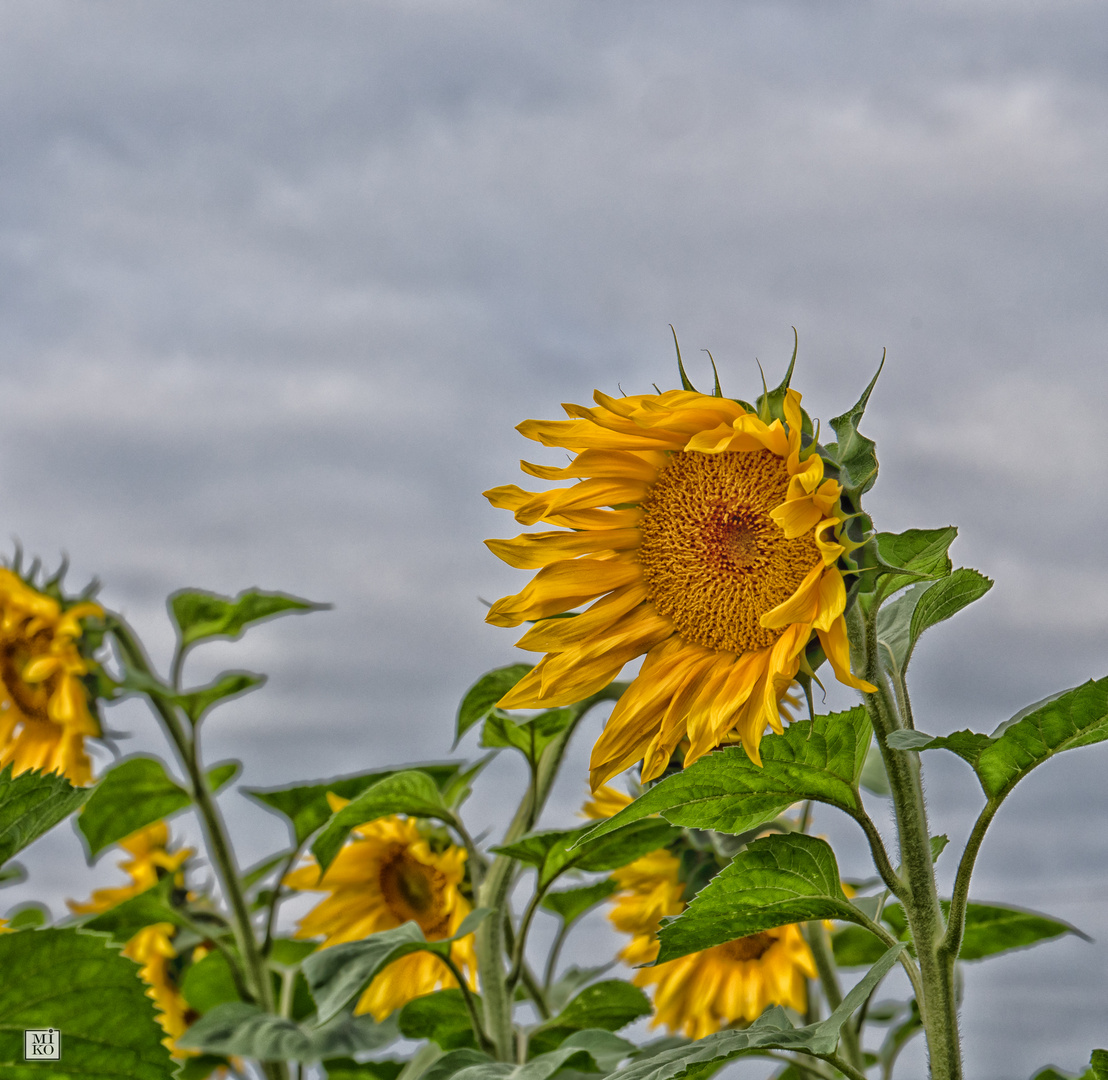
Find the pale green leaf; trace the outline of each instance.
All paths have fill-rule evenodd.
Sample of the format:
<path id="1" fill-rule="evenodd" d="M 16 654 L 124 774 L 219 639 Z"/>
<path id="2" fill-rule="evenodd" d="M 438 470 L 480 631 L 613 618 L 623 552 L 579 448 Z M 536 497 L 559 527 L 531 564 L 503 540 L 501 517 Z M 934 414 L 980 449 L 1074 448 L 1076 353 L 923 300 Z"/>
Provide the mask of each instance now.
<path id="1" fill-rule="evenodd" d="M 169 597 L 168 606 L 183 649 L 198 641 L 211 638 L 238 638 L 249 625 L 283 614 L 324 610 L 331 605 L 314 603 L 282 593 L 247 590 L 232 598 L 197 590 L 181 590 Z"/>

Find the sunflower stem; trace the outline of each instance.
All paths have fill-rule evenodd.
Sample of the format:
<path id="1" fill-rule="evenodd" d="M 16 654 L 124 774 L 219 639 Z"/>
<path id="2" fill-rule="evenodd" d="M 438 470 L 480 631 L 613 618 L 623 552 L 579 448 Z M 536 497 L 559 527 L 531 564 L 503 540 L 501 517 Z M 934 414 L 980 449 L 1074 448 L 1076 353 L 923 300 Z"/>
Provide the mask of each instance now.
<path id="1" fill-rule="evenodd" d="M 842 993 L 833 959 L 826 929 L 821 922 L 809 922 L 803 926 L 803 932 L 811 951 L 829 1012 L 833 1013 L 842 1003 Z M 848 1062 L 860 1069 L 865 1066 L 858 1034 L 848 1022 L 841 1030 L 840 1045 Z"/>
<path id="2" fill-rule="evenodd" d="M 962 1080 L 962 1067 L 954 977 L 954 958 L 942 946 L 946 929 L 936 887 L 928 824 L 922 786 L 919 754 L 891 749 L 886 741 L 890 733 L 905 726 L 881 662 L 876 631 L 876 607 L 864 617 L 856 604 L 847 615 L 852 649 L 852 668 L 878 690 L 863 695 L 889 778 L 899 840 L 905 891 L 901 898 L 918 959 L 919 979 L 917 998 L 927 1040 L 931 1080 Z"/>

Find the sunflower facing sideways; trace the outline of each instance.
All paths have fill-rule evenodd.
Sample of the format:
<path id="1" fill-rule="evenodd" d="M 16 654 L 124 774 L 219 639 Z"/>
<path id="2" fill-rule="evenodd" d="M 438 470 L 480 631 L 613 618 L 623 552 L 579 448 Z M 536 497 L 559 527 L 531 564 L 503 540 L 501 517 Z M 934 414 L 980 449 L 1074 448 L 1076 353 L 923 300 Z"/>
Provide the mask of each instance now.
<path id="1" fill-rule="evenodd" d="M 647 968 L 660 951 L 657 934 L 662 918 L 679 915 L 686 906 L 680 859 L 668 850 L 660 849 L 644 856 L 611 874 L 620 889 L 613 896 L 609 917 L 615 928 L 633 937 L 618 956 L 636 970 L 632 982 L 643 988 L 651 987 L 655 1011 L 651 1026 L 665 1025 L 672 1033 L 680 1033 L 697 1040 L 730 1024 L 754 1022 L 769 1005 L 785 1005 L 803 1014 L 807 1004 L 807 980 L 818 975 L 813 958 L 798 925 L 792 924 L 764 931 Z M 595 799 L 584 806 L 585 815 L 594 818 L 610 816 L 630 803 L 629 797 L 602 786 Z"/>
<path id="2" fill-rule="evenodd" d="M 565 468 L 521 463 L 524 472 L 543 479 L 576 483 L 533 495 L 511 484 L 485 493 L 494 506 L 510 510 L 523 526 L 543 521 L 560 529 L 485 542 L 496 555 L 516 568 L 539 570 L 526 588 L 493 604 L 486 621 L 506 628 L 534 621 L 517 646 L 546 656 L 497 704 L 506 709 L 558 707 L 579 701 L 606 687 L 630 660 L 645 655 L 641 670 L 616 705 L 591 757 L 592 788 L 640 761 L 645 782 L 662 774 L 679 744 L 686 743 L 686 766 L 724 742 L 739 740 L 756 765 L 763 733 L 783 731 L 781 703 L 799 673 L 808 673 L 805 652 L 816 639 L 841 683 L 870 692 L 874 689 L 851 673 L 845 623 L 847 593 L 839 560 L 859 545 L 848 538 L 839 482 L 824 475 L 824 461 L 805 434 L 800 393 L 785 388 L 779 418 L 722 397 L 681 390 L 616 398 L 595 392 L 596 408 L 566 404 L 567 421 L 526 421 L 517 428 L 524 436 L 575 455 Z M 592 605 L 571 617 L 560 617 L 585 604 Z"/>
<path id="3" fill-rule="evenodd" d="M 289 873 L 284 883 L 294 889 L 332 893 L 301 919 L 295 936 L 302 938 L 324 937 L 324 946 L 359 940 L 374 933 L 415 921 L 429 941 L 452 936 L 472 908 L 460 890 L 465 874 L 466 851 L 454 845 L 433 843 L 435 838 L 423 833 L 414 819 L 391 816 L 358 826 L 322 877 L 314 861 Z M 411 1000 L 440 989 L 459 985 L 448 967 L 436 955 L 420 951 L 398 959 L 377 976 L 361 996 L 354 1011 L 358 1015 L 370 1013 L 378 1022 Z M 473 987 L 476 961 L 472 935 L 451 945 L 451 959 Z M 347 801 L 329 795 L 334 810 Z"/>
<path id="4" fill-rule="evenodd" d="M 77 786 L 91 781 L 91 765 L 83 743 L 86 737 L 100 735 L 100 728 L 90 708 L 88 693 L 81 679 L 90 672 L 90 662 L 81 652 L 82 619 L 104 616 L 100 605 L 83 600 L 66 607 L 53 596 L 34 588 L 10 568 L 0 566 L 0 768 L 12 762 L 14 774 L 34 769 L 60 773 Z"/>

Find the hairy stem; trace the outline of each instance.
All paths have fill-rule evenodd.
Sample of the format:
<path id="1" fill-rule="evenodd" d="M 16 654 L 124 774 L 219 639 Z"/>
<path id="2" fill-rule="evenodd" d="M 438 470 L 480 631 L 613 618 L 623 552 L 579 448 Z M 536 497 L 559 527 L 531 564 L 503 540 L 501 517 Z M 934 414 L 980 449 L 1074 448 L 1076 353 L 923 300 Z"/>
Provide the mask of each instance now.
<path id="1" fill-rule="evenodd" d="M 1000 801 L 990 799 L 979 815 L 974 825 L 959 863 L 948 913 L 946 934 L 941 944 L 941 953 L 952 961 L 957 958 L 963 938 L 966 909 L 968 901 L 970 881 L 975 862 L 987 829 L 1000 806 Z"/>

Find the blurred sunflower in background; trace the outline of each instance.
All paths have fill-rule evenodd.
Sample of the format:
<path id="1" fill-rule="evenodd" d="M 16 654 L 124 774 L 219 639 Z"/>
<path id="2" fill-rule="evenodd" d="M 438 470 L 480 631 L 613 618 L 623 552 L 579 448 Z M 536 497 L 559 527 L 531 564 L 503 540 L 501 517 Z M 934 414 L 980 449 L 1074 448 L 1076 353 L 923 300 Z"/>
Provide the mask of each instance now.
<path id="1" fill-rule="evenodd" d="M 86 737 L 100 735 L 100 727 L 90 707 L 90 695 L 82 679 L 93 670 L 83 619 L 104 617 L 103 608 L 87 599 L 66 605 L 59 597 L 35 588 L 11 569 L 0 566 L 0 768 L 12 762 L 14 774 L 30 770 L 60 773 L 77 786 L 91 781 L 91 765 L 83 743 Z"/>
<path id="2" fill-rule="evenodd" d="M 84 902 L 67 901 L 73 914 L 94 915 L 107 911 L 152 887 L 164 875 L 172 875 L 176 886 L 184 887 L 183 865 L 195 852 L 192 848 L 169 849 L 168 827 L 164 821 L 159 821 L 134 833 L 119 843 L 130 856 L 118 864 L 132 879 L 127 885 L 94 890 L 89 900 Z M 160 922 L 140 929 L 126 944 L 122 953 L 140 965 L 140 977 L 147 985 L 147 996 L 154 1001 L 158 1014 L 157 1018 L 166 1035 L 165 1044 L 177 1057 L 186 1054 L 175 1047 L 175 1041 L 189 1026 L 189 1007 L 180 992 L 176 979 L 174 962 L 179 955 L 172 942 L 177 929 L 172 923 Z"/>
<path id="3" fill-rule="evenodd" d="M 322 877 L 314 861 L 289 873 L 284 884 L 301 891 L 323 891 L 331 893 L 298 922 L 297 938 L 324 937 L 323 946 L 360 940 L 373 933 L 416 921 L 428 940 L 440 940 L 453 935 L 472 908 L 462 891 L 465 875 L 466 851 L 421 831 L 415 819 L 392 816 L 358 826 Z M 457 980 L 439 957 L 427 952 L 417 952 L 398 959 L 377 976 L 361 996 L 354 1013 L 371 1013 L 378 1022 L 411 1000 L 439 989 L 457 987 Z M 469 985 L 475 988 L 476 957 L 472 934 L 451 946 L 451 960 L 466 976 Z M 328 795 L 333 809 L 340 809 L 347 800 Z"/>
<path id="4" fill-rule="evenodd" d="M 640 672 L 619 700 L 591 755 L 592 788 L 639 761 L 646 781 L 661 775 L 678 745 L 687 739 L 686 766 L 725 741 L 740 740 L 750 758 L 760 765 L 759 743 L 766 730 L 783 731 L 781 703 L 799 673 L 811 673 L 806 650 L 816 641 L 841 682 L 864 691 L 874 688 L 851 673 L 844 615 L 848 598 L 840 560 L 860 545 L 849 537 L 839 482 L 827 476 L 797 391 L 785 389 L 777 419 L 734 400 L 683 390 L 615 398 L 595 392 L 596 408 L 564 404 L 570 421 L 526 421 L 517 428 L 524 436 L 575 455 L 564 468 L 521 463 L 524 472 L 546 480 L 576 480 L 572 485 L 535 494 L 510 484 L 485 493 L 494 506 L 510 510 L 523 526 L 544 521 L 560 529 L 485 542 L 496 555 L 514 567 L 539 571 L 521 592 L 493 603 L 486 621 L 506 628 L 534 620 L 517 647 L 547 655 L 497 704 L 506 709 L 553 707 L 578 702 L 608 685 L 628 661 L 645 654 Z M 592 605 L 572 618 L 554 618 L 587 603 Z"/>
<path id="5" fill-rule="evenodd" d="M 649 968 L 660 950 L 657 935 L 662 919 L 680 914 L 686 905 L 681 859 L 662 848 L 644 856 L 610 875 L 620 888 L 611 898 L 610 922 L 632 938 L 618 956 L 636 970 L 632 980 L 638 987 L 651 988 L 655 1012 L 650 1026 L 665 1025 L 673 1034 L 680 1033 L 697 1040 L 733 1023 L 752 1023 L 770 1005 L 782 1005 L 803 1014 L 807 1007 L 807 980 L 818 976 L 814 960 L 797 924 L 792 924 L 750 935 Z M 604 786 L 584 809 L 588 817 L 607 817 L 630 803 L 630 798 Z"/>

